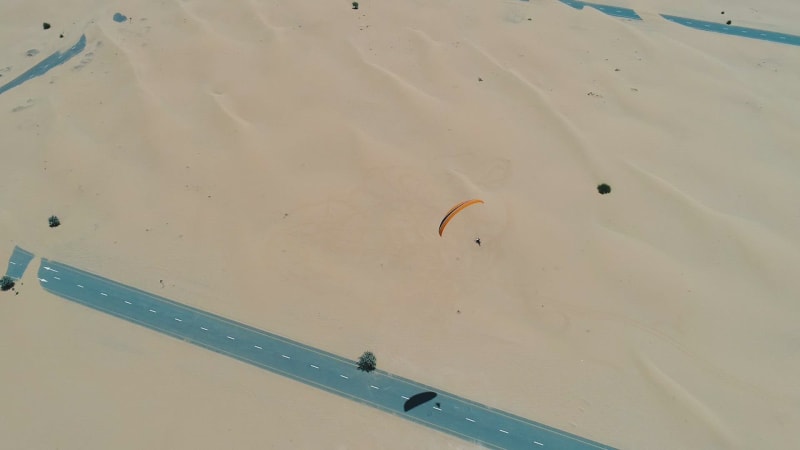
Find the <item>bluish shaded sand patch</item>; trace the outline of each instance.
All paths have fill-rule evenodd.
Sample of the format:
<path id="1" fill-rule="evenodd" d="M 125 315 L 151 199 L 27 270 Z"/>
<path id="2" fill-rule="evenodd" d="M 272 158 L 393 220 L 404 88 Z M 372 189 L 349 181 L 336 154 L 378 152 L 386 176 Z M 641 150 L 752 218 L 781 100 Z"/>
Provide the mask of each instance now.
<path id="1" fill-rule="evenodd" d="M 118 12 L 113 15 L 113 20 L 116 22 L 121 23 L 126 21 L 127 19 L 128 18 L 124 15 Z"/>
<path id="2" fill-rule="evenodd" d="M 628 8 L 593 3 L 576 0 L 559 0 L 563 3 L 578 10 L 582 9 L 586 6 L 596 9 L 610 16 L 633 20 L 642 20 L 640 16 L 633 10 Z"/>
<path id="3" fill-rule="evenodd" d="M 669 15 L 661 14 L 661 16 L 667 20 L 692 28 L 707 31 L 769 41 L 798 46 L 800 46 L 800 36 L 750 28 L 692 19 Z"/>
<path id="4" fill-rule="evenodd" d="M 56 52 L 43 60 L 25 72 L 6 84 L 0 87 L 0 94 L 20 85 L 25 82 L 35 77 L 41 76 L 53 68 L 67 61 L 84 50 L 86 46 L 86 38 L 84 34 L 79 38 L 78 42 L 64 52 Z"/>
<path id="5" fill-rule="evenodd" d="M 27 267 L 34 256 L 33 254 L 17 246 L 16 246 L 10 258 L 6 275 L 17 280 L 21 279 Z"/>

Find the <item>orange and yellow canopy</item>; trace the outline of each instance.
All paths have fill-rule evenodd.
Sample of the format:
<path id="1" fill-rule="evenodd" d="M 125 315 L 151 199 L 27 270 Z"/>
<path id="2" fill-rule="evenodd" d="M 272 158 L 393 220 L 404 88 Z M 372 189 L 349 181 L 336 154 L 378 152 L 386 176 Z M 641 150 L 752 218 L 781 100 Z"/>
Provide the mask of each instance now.
<path id="1" fill-rule="evenodd" d="M 442 220 L 439 226 L 439 234 L 441 237 L 445 228 L 452 218 L 457 214 L 466 208 L 472 205 L 480 203 L 485 203 L 479 199 L 472 199 L 465 201 L 459 203 L 449 210 Z"/>

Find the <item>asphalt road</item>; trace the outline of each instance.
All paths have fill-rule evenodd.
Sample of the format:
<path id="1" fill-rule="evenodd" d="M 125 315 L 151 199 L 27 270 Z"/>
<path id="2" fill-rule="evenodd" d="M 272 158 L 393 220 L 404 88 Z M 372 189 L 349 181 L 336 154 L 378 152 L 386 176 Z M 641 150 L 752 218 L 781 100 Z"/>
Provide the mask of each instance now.
<path id="1" fill-rule="evenodd" d="M 761 40 L 786 44 L 791 45 L 800 46 L 800 36 L 757 29 L 699 20 L 692 19 L 669 15 L 660 14 L 665 19 L 682 25 L 700 30 L 732 35 Z"/>
<path id="2" fill-rule="evenodd" d="M 57 262 L 43 259 L 37 275 L 43 288 L 55 295 L 126 320 L 324 390 L 374 407 L 489 448 L 506 449 L 557 449 L 561 450 L 606 449 L 610 447 L 528 420 L 380 370 L 368 374 L 356 369 L 355 362 L 249 326 L 172 301 Z M 406 411 L 410 400 L 419 399 L 422 403 Z"/>
<path id="3" fill-rule="evenodd" d="M 6 275 L 17 280 L 21 279 L 27 267 L 34 256 L 33 254 L 17 246 L 16 245 L 10 258 L 8 268 L 6 272 Z"/>
<path id="4" fill-rule="evenodd" d="M 0 94 L 20 85 L 25 82 L 33 78 L 43 75 L 51 69 L 62 64 L 83 51 L 86 45 L 86 35 L 81 35 L 77 42 L 68 49 L 62 52 L 55 52 L 12 80 L 5 84 L 0 86 Z"/>
<path id="5" fill-rule="evenodd" d="M 579 0 L 558 0 L 561 2 L 573 8 L 580 10 L 586 7 L 591 7 L 610 16 L 633 20 L 641 20 L 641 17 L 633 10 L 629 8 L 586 2 Z"/>
<path id="6" fill-rule="evenodd" d="M 699 30 L 712 32 L 791 45 L 800 46 L 800 36 L 758 29 L 700 20 L 664 14 L 659 14 L 665 19 L 678 24 Z M 620 7 L 587 2 L 580 0 L 558 0 L 562 3 L 576 9 L 581 10 L 585 7 L 591 7 L 611 16 L 633 20 L 641 20 L 641 17 L 633 10 L 629 8 Z"/>

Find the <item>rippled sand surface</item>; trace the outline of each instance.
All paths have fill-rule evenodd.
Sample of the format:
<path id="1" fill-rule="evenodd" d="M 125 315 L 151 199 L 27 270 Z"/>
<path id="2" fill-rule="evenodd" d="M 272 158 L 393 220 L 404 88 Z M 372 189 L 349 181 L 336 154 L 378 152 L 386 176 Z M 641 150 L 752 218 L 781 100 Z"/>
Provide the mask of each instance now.
<path id="1" fill-rule="evenodd" d="M 71 2 L 11 1 L 0 6 L 0 86 L 51 54 L 68 48 L 86 35 L 86 47 L 77 57 L 0 95 L 2 173 L 0 177 L 0 261 L 7 261 L 15 246 L 345 356 L 373 350 L 380 368 L 588 438 L 624 449 L 755 449 L 800 447 L 800 327 L 800 182 L 800 60 L 798 48 L 693 30 L 662 20 L 659 12 L 798 34 L 796 1 L 722 2 L 700 6 L 688 1 L 618 2 L 639 12 L 644 21 L 626 21 L 553 1 L 365 1 L 354 11 L 349 2 L 84 0 Z M 34 261 L 14 294 L 0 293 L 0 437 L 13 449 L 321 449 L 468 449 L 471 444 L 45 294 L 37 283 Z M 472 197 L 486 201 L 461 212 L 439 238 L 437 225 L 450 206 Z M 45 219 L 59 215 L 62 225 L 50 230 Z M 596 189 L 603 182 L 612 188 L 605 196 Z"/>

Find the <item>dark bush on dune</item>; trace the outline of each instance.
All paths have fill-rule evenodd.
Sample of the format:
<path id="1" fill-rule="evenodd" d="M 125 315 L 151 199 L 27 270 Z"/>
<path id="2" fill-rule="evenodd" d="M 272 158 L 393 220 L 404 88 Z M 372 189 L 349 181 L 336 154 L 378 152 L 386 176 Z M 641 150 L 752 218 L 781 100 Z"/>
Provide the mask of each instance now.
<path id="1" fill-rule="evenodd" d="M 0 290 L 5 291 L 7 291 L 11 289 L 15 286 L 15 282 L 12 277 L 7 276 L 3 276 L 0 280 Z"/>

